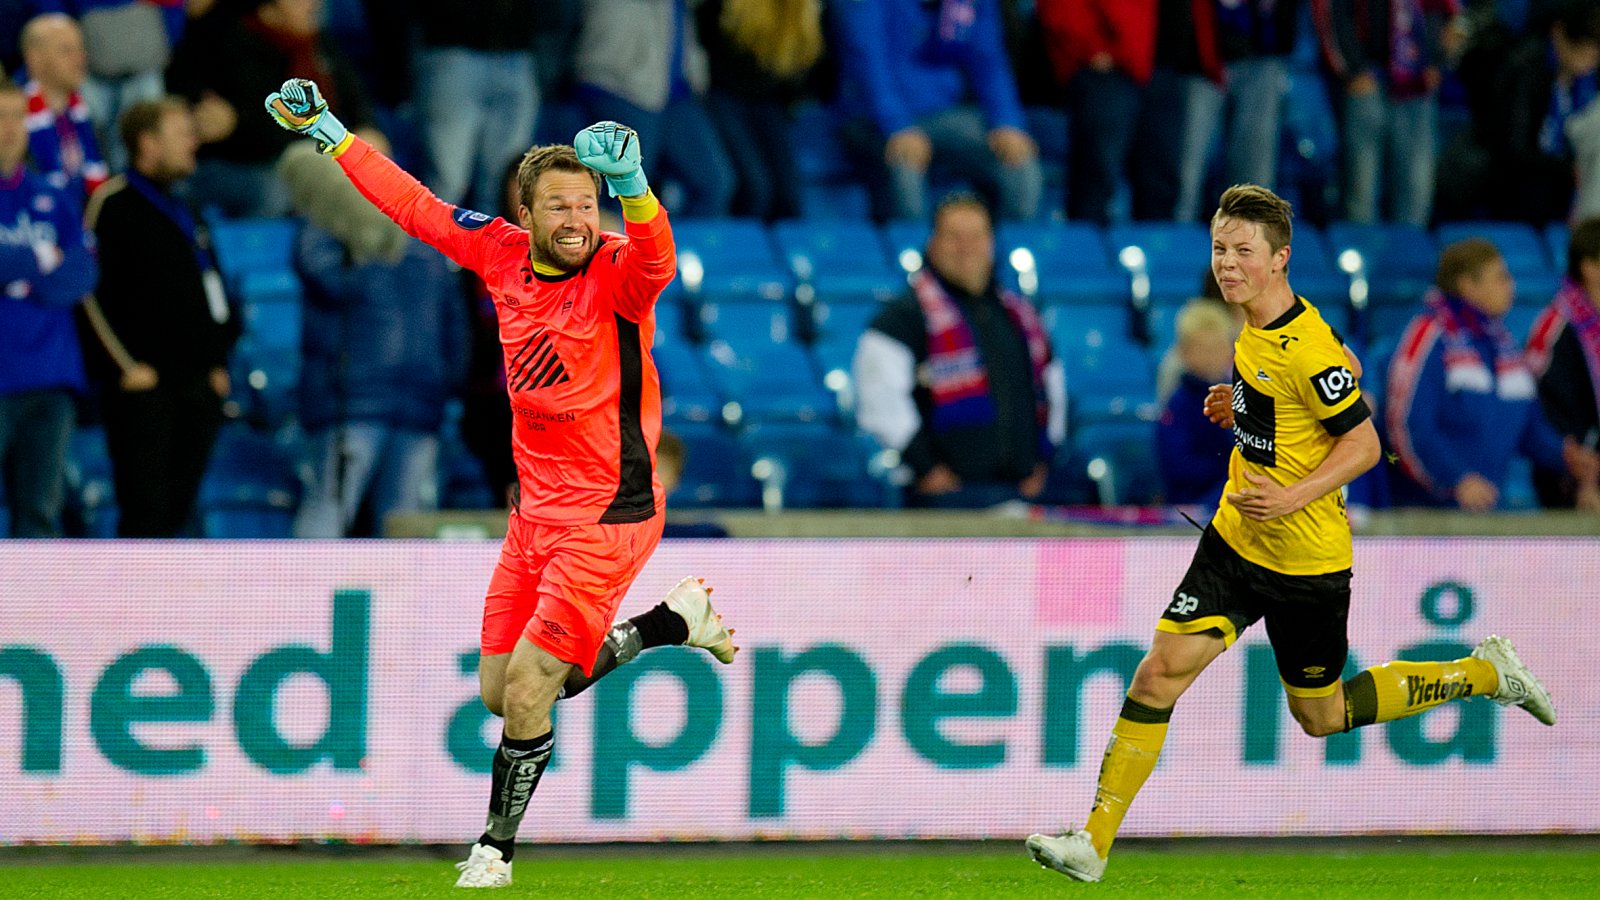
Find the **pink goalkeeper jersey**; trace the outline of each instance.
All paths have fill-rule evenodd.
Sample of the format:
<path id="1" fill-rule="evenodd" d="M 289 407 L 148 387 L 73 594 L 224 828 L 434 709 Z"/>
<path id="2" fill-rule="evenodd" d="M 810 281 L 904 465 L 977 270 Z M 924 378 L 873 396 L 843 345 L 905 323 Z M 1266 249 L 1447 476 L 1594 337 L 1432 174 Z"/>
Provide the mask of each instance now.
<path id="1" fill-rule="evenodd" d="M 626 235 L 601 233 L 599 250 L 585 267 L 559 276 L 544 276 L 532 269 L 528 232 L 504 220 L 446 204 L 387 158 L 358 137 L 337 159 L 359 190 L 403 228 L 482 277 L 495 301 L 514 425 L 513 450 L 520 488 L 519 514 L 534 522 L 552 525 L 643 522 L 663 510 L 664 493 L 655 474 L 654 455 L 661 427 L 660 380 L 650 353 L 655 329 L 654 303 L 675 273 L 675 253 L 668 218 L 663 209 L 645 223 L 625 222 Z"/>

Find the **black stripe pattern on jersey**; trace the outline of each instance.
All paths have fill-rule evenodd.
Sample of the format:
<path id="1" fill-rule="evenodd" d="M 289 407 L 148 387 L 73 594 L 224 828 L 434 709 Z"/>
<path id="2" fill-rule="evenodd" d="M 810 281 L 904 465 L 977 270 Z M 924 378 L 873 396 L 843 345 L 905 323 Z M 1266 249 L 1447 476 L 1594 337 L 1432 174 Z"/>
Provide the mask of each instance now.
<path id="1" fill-rule="evenodd" d="M 633 523 L 646 521 L 655 514 L 652 470 L 649 450 L 642 431 L 643 354 L 638 324 L 615 313 L 620 373 L 619 408 L 619 483 L 615 497 L 599 520 L 601 524 Z"/>
<path id="2" fill-rule="evenodd" d="M 1236 368 L 1234 372 L 1232 406 L 1234 417 L 1234 436 L 1236 445 L 1245 460 L 1269 467 L 1276 467 L 1275 437 L 1276 433 L 1275 398 L 1254 388 Z"/>
<path id="3" fill-rule="evenodd" d="M 514 391 L 545 388 L 570 380 L 559 357 L 549 334 L 545 329 L 539 329 L 519 348 L 508 367 L 509 372 L 508 381 Z"/>

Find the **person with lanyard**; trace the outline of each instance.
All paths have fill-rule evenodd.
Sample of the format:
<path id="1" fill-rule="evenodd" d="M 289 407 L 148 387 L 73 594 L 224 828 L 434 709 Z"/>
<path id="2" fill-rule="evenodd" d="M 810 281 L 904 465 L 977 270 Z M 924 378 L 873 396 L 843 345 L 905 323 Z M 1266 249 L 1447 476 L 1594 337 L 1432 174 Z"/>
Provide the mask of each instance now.
<path id="1" fill-rule="evenodd" d="M 223 419 L 223 401 L 229 393 L 228 357 L 240 330 L 225 294 L 204 233 L 183 202 L 173 194 L 173 186 L 195 170 L 197 140 L 194 120 L 184 100 L 168 98 L 134 104 L 122 116 L 119 129 L 132 165 L 92 198 L 86 221 L 99 241 L 101 270 L 97 291 L 85 308 L 103 354 L 94 369 L 101 386 L 107 440 L 120 512 L 118 532 L 121 537 L 172 537 L 184 534 Z"/>

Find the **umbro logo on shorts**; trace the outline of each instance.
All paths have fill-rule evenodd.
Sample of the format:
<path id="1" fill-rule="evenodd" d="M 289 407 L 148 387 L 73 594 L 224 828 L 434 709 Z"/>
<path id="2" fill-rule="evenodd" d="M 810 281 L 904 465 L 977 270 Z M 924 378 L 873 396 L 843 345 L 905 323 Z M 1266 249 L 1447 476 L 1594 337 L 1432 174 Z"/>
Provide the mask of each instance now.
<path id="1" fill-rule="evenodd" d="M 560 638 L 567 636 L 568 632 L 557 623 L 549 620 L 545 620 L 541 619 L 541 621 L 544 631 L 553 638 L 559 641 Z"/>

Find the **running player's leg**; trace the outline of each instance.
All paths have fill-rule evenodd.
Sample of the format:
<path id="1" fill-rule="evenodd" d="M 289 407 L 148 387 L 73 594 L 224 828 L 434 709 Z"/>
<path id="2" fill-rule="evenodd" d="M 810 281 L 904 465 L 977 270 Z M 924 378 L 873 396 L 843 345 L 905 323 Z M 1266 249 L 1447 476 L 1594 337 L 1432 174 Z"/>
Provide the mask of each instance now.
<path id="1" fill-rule="evenodd" d="M 646 612 L 611 627 L 589 675 L 575 669 L 569 677 L 558 699 L 575 696 L 617 667 L 628 662 L 644 650 L 659 646 L 686 645 L 706 649 L 724 663 L 731 663 L 738 648 L 731 643 L 735 629 L 725 628 L 710 602 L 711 587 L 704 585 L 701 579 L 686 577 L 668 592 L 667 599 Z"/>
<path id="2" fill-rule="evenodd" d="M 497 716 L 507 716 L 508 683 L 512 674 L 511 664 L 519 646 L 530 643 L 522 637 L 528 623 L 538 609 L 540 573 L 548 559 L 537 547 L 536 527 L 514 513 L 509 517 L 507 534 L 486 594 L 480 645 L 479 675 L 481 697 L 487 709 Z M 508 719 L 491 765 L 491 798 L 487 831 L 472 848 L 466 861 L 456 864 L 461 873 L 456 886 L 473 887 L 497 887 L 510 885 L 512 841 L 495 838 L 495 833 L 516 832 L 506 824 L 508 819 L 518 819 L 549 755 L 547 742 L 518 739 L 528 725 L 520 712 L 516 729 Z M 513 786 L 526 784 L 517 813 L 513 816 Z M 525 663 L 516 669 L 521 678 Z M 526 704 L 519 694 L 518 708 Z"/>
<path id="3" fill-rule="evenodd" d="M 1210 528 L 1202 538 L 1191 565 L 1158 623 L 1151 649 L 1138 666 L 1101 763 L 1094 804 L 1085 828 L 1059 837 L 1032 835 L 1026 845 L 1036 860 L 1077 880 L 1098 881 L 1105 868 L 1107 854 L 1132 800 L 1154 768 L 1164 741 L 1173 707 L 1199 674 L 1260 616 L 1254 596 L 1245 590 L 1245 562 Z"/>
<path id="4" fill-rule="evenodd" d="M 591 675 L 622 598 L 660 539 L 661 517 L 646 522 L 620 525 L 530 526 L 513 552 L 511 536 L 491 586 L 491 603 L 486 607 L 485 654 L 480 661 L 480 678 L 487 699 L 499 687 L 506 722 L 494 762 L 487 827 L 463 867 L 460 885 L 507 884 L 516 835 L 530 799 L 549 760 L 554 735 L 549 710 L 572 674 Z M 490 627 L 491 612 L 510 605 L 526 623 L 507 661 L 488 652 L 501 649 L 502 626 Z M 504 585 L 519 562 L 538 565 L 512 589 Z M 529 614 L 520 615 L 529 582 L 536 596 Z M 504 867 L 504 879 L 497 880 L 496 870 Z"/>
<path id="5" fill-rule="evenodd" d="M 1132 801 L 1156 765 L 1168 728 L 1168 724 L 1175 703 L 1207 666 L 1226 649 L 1228 643 L 1216 629 L 1193 633 L 1175 633 L 1157 630 L 1150 649 L 1136 671 L 1103 758 L 1094 801 L 1086 826 L 1098 855 L 1105 858 Z"/>
<path id="6" fill-rule="evenodd" d="M 1545 725 L 1554 725 L 1555 711 L 1548 692 L 1524 665 L 1507 639 L 1493 634 L 1478 645 L 1470 656 L 1450 661 L 1393 661 L 1366 669 L 1339 685 L 1336 693 L 1319 702 L 1309 702 L 1290 696 L 1290 708 L 1301 723 L 1316 722 L 1316 730 L 1306 725 L 1308 734 L 1325 735 L 1414 715 L 1452 700 L 1486 696 L 1503 705 L 1521 706 Z"/>

